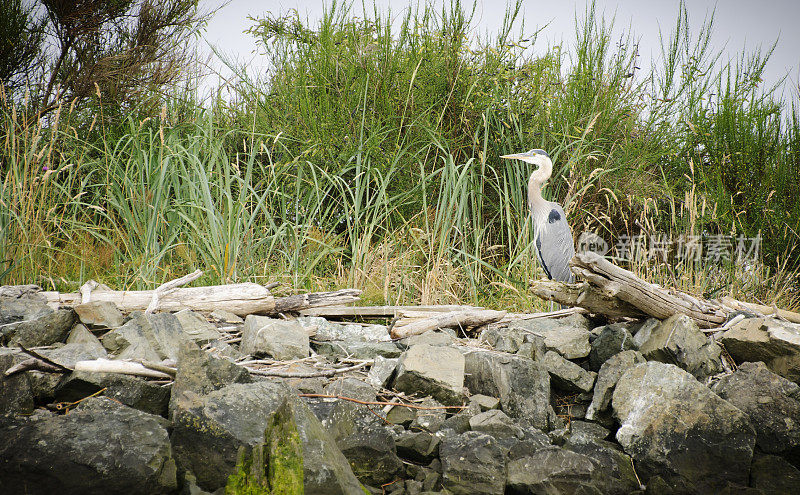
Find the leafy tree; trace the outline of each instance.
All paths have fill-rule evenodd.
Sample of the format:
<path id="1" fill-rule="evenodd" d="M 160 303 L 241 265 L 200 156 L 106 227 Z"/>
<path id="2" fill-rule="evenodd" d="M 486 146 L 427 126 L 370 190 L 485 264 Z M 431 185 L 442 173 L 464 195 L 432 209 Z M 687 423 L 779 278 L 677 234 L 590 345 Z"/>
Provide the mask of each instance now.
<path id="1" fill-rule="evenodd" d="M 5 92 L 13 99 L 19 99 L 22 91 L 30 91 L 33 104 L 28 106 L 34 118 L 43 116 L 65 102 L 80 104 L 99 92 L 105 101 L 115 103 L 120 107 L 137 101 L 143 93 L 173 82 L 182 76 L 192 57 L 190 40 L 205 23 L 210 14 L 199 12 L 197 0 L 6 0 L 0 7 L 0 75 Z"/>

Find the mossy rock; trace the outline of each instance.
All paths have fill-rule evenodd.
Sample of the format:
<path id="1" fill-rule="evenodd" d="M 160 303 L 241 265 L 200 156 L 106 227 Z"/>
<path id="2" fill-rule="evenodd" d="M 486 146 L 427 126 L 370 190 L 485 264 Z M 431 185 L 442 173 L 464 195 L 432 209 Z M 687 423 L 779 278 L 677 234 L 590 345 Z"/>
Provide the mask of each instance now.
<path id="1" fill-rule="evenodd" d="M 243 446 L 239 448 L 235 472 L 229 476 L 226 486 L 226 494 L 245 495 L 259 495 L 263 494 L 280 495 L 291 495 L 304 492 L 304 474 L 302 444 L 291 409 L 284 403 L 271 418 L 265 432 L 265 442 L 248 449 Z"/>

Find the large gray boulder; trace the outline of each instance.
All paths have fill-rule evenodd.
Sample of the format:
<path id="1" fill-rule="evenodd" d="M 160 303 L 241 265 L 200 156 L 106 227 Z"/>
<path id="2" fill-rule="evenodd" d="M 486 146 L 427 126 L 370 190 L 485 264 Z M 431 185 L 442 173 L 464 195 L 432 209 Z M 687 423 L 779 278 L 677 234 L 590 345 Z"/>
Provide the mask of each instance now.
<path id="1" fill-rule="evenodd" d="M 548 446 L 537 450 L 530 455 L 511 460 L 508 464 L 507 493 L 531 494 L 570 493 L 592 494 L 623 493 L 618 491 L 609 491 L 600 467 L 593 459 L 585 455 L 555 446 Z"/>
<path id="2" fill-rule="evenodd" d="M 423 396 L 430 396 L 445 405 L 460 405 L 464 400 L 464 386 L 465 358 L 455 347 L 441 346 L 433 346 L 426 344 L 419 344 L 410 347 L 400 358 L 397 368 L 397 373 L 393 388 L 408 393 L 416 393 Z"/>
<path id="3" fill-rule="evenodd" d="M 505 491 L 506 456 L 507 452 L 493 436 L 471 431 L 462 434 L 445 436 L 441 444 L 439 452 L 442 465 L 442 483 L 444 488 L 454 495 L 473 495 L 491 494 L 502 495 Z"/>
<path id="4" fill-rule="evenodd" d="M 748 418 L 743 412 L 715 394 L 688 373 L 673 365 L 651 361 L 631 367 L 619 380 L 614 391 L 612 405 L 614 413 L 621 425 L 616 434 L 617 441 L 636 462 L 637 470 L 643 481 L 658 476 L 677 491 L 712 492 L 723 488 L 729 483 L 746 486 L 756 435 Z"/>
<path id="5" fill-rule="evenodd" d="M 543 338 L 546 349 L 557 352 L 567 359 L 579 359 L 588 356 L 591 349 L 590 342 L 590 323 L 584 316 L 576 314 L 565 318 L 555 319 L 536 319 L 513 322 L 508 325 L 509 330 L 520 329 L 528 333 L 532 333 Z"/>
<path id="6" fill-rule="evenodd" d="M 255 356 L 262 355 L 267 355 L 279 360 L 289 360 L 307 357 L 310 351 L 308 331 L 295 321 L 288 321 L 270 318 L 265 316 L 247 315 L 242 335 L 241 348 L 242 352 Z"/>
<path id="7" fill-rule="evenodd" d="M 167 359 L 177 361 L 180 345 L 189 340 L 175 314 L 168 313 L 145 314 L 141 312 L 134 312 L 127 323 L 105 334 L 101 340 L 106 349 L 115 354 L 115 359 L 127 359 L 157 361 Z"/>
<path id="8" fill-rule="evenodd" d="M 177 363 L 177 373 L 171 391 L 169 409 L 171 415 L 178 401 L 185 396 L 193 397 L 199 395 L 204 395 L 234 383 L 249 383 L 253 381 L 247 369 L 234 363 L 228 359 L 215 357 L 201 350 L 198 346 L 191 342 L 185 342 L 180 345 Z"/>
<path id="9" fill-rule="evenodd" d="M 748 318 L 734 325 L 721 336 L 720 341 L 737 363 L 762 361 L 772 371 L 800 385 L 800 325 L 784 322 L 769 318 Z"/>
<path id="10" fill-rule="evenodd" d="M 374 359 L 379 356 L 385 358 L 398 358 L 402 352 L 400 348 L 393 342 L 373 342 L 351 341 L 322 341 L 313 345 L 316 353 L 333 358 L 364 359 L 365 360 Z"/>
<path id="11" fill-rule="evenodd" d="M 108 398 L 88 398 L 68 414 L 59 416 L 39 411 L 29 417 L 17 417 L 0 424 L 0 494 L 93 494 L 122 493 L 143 495 L 173 493 L 177 488 L 176 469 L 165 420 L 122 405 Z"/>
<path id="12" fill-rule="evenodd" d="M 474 394 L 481 394 L 499 398 L 502 410 L 509 416 L 542 430 L 549 430 L 551 426 L 552 409 L 550 405 L 550 377 L 545 367 L 539 362 L 520 356 L 490 351 L 470 351 L 465 354 L 466 387 Z"/>
<path id="13" fill-rule="evenodd" d="M 52 313 L 55 311 L 46 304 L 46 300 L 42 297 L 22 297 L 16 298 L 0 297 L 0 336 L 4 333 L 3 328 L 7 325 L 22 321 L 33 320 Z"/>
<path id="14" fill-rule="evenodd" d="M 195 473 L 199 487 L 212 491 L 224 486 L 236 467 L 240 447 L 252 448 L 270 441 L 264 434 L 275 413 L 280 409 L 284 411 L 281 415 L 282 421 L 291 421 L 298 433 L 302 447 L 304 488 L 306 494 L 343 494 L 358 493 L 360 485 L 347 460 L 337 447 L 334 440 L 307 406 L 279 381 L 265 380 L 254 383 L 232 384 L 202 396 L 187 392 L 177 401 L 173 410 L 173 425 L 172 442 L 179 468 Z"/>
<path id="15" fill-rule="evenodd" d="M 586 412 L 586 419 L 590 420 L 594 420 L 598 414 L 601 414 L 608 410 L 612 399 L 614 388 L 620 377 L 629 369 L 635 365 L 646 362 L 645 358 L 638 351 L 628 350 L 614 355 L 602 365 L 598 373 L 593 393 L 592 401 Z"/>
<path id="16" fill-rule="evenodd" d="M 688 316 L 681 314 L 677 314 L 669 318 L 653 329 L 648 339 L 642 345 L 639 350 L 646 359 L 659 361 L 665 363 L 674 364 L 694 375 L 697 379 L 701 380 L 723 371 L 720 346 L 708 338 Z"/>
<path id="17" fill-rule="evenodd" d="M 748 362 L 742 364 L 735 372 L 722 378 L 712 386 L 712 390 L 720 396 L 748 415 L 756 431 L 756 445 L 765 453 L 782 455 L 790 459 L 796 464 L 800 464 L 800 386 L 772 372 L 762 362 L 752 363 Z"/>

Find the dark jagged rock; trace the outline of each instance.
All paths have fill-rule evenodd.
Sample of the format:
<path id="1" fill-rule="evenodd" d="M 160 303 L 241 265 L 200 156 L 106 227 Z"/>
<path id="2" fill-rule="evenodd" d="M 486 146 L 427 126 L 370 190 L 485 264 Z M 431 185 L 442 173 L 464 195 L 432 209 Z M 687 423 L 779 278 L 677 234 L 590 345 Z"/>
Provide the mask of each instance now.
<path id="1" fill-rule="evenodd" d="M 639 350 L 646 359 L 675 365 L 687 371 L 700 380 L 704 379 L 723 371 L 720 346 L 714 342 L 709 341 L 705 334 L 701 332 L 695 322 L 685 315 L 677 314 L 662 322 L 658 327 L 653 329 L 649 338 L 642 345 Z"/>
<path id="2" fill-rule="evenodd" d="M 520 356 L 488 351 L 471 351 L 465 354 L 465 384 L 470 391 L 499 398 L 502 410 L 510 417 L 523 421 L 537 428 L 546 430 L 551 428 L 550 387 L 550 378 L 548 372 L 541 363 Z"/>
<path id="3" fill-rule="evenodd" d="M 747 485 L 748 473 L 756 437 L 755 432 L 747 416 L 741 411 L 715 394 L 688 373 L 675 366 L 652 361 L 631 367 L 619 380 L 614 391 L 612 404 L 615 416 L 622 423 L 615 437 L 626 452 L 634 458 L 642 481 L 657 476 L 679 491 L 711 492 L 724 488 L 728 483 Z"/>
<path id="4" fill-rule="evenodd" d="M 763 362 L 751 363 L 744 363 L 733 373 L 723 377 L 711 387 L 713 391 L 748 415 L 756 431 L 756 445 L 765 453 L 785 456 L 796 465 L 800 465 L 800 386 L 770 371 Z"/>
<path id="5" fill-rule="evenodd" d="M 105 398 L 91 398 L 84 401 L 67 415 L 58 416 L 38 411 L 31 417 L 16 417 L 0 424 L 0 494 L 103 494 L 107 493 L 152 494 L 173 493 L 177 487 L 176 472 L 165 421 L 160 417 L 144 413 Z"/>
<path id="6" fill-rule="evenodd" d="M 552 385 L 557 388 L 569 392 L 589 392 L 592 390 L 596 376 L 595 372 L 585 370 L 578 365 L 569 361 L 554 351 L 548 351 L 543 358 L 542 363 L 547 370 L 550 376 Z"/>
<path id="7" fill-rule="evenodd" d="M 760 490 L 765 494 L 772 495 L 792 495 L 800 493 L 800 470 L 781 457 L 770 455 L 758 455 L 754 460 L 751 467 L 750 476 L 750 487 Z"/>
<path id="8" fill-rule="evenodd" d="M 405 430 L 396 435 L 394 440 L 398 455 L 403 458 L 419 463 L 430 463 L 434 458 L 438 457 L 441 440 L 438 436 L 426 431 L 421 431 Z"/>
<path id="9" fill-rule="evenodd" d="M 356 477 L 365 485 L 379 486 L 397 479 L 403 470 L 403 464 L 397 454 L 393 437 L 382 421 L 362 405 L 346 402 L 337 404 L 328 418 L 323 424 L 333 437 L 338 447 L 347 459 Z"/>
<path id="10" fill-rule="evenodd" d="M 213 324 L 208 321 L 201 315 L 188 309 L 184 309 L 174 314 L 184 333 L 190 340 L 202 346 L 213 341 L 220 339 L 222 335 Z"/>
<path id="11" fill-rule="evenodd" d="M 41 315 L 34 319 L 26 320 L 12 324 L 13 328 L 4 332 L 10 347 L 21 345 L 27 347 L 48 346 L 58 342 L 63 342 L 66 338 L 75 321 L 75 312 L 70 309 L 64 309 Z"/>
<path id="12" fill-rule="evenodd" d="M 590 369 L 598 371 L 603 364 L 614 355 L 627 350 L 631 350 L 637 348 L 630 333 L 626 324 L 619 323 L 602 326 L 597 337 L 591 343 L 592 348 L 589 354 Z"/>
<path id="13" fill-rule="evenodd" d="M 99 359 L 107 357 L 105 349 L 92 344 L 87 344 L 71 343 L 54 349 L 40 350 L 40 354 L 60 364 L 69 368 L 74 368 L 78 361 Z M 45 403 L 52 400 L 56 389 L 60 382 L 64 379 L 65 375 L 60 373 L 50 373 L 31 371 L 28 374 L 35 400 L 40 403 Z"/>
<path id="14" fill-rule="evenodd" d="M 482 412 L 480 406 L 474 402 L 469 402 L 466 407 L 454 414 L 443 422 L 440 428 L 442 430 L 452 430 L 459 434 L 469 431 L 470 427 L 469 423 L 471 418 Z"/>
<path id="15" fill-rule="evenodd" d="M 192 342 L 184 342 L 179 349 L 177 364 L 177 373 L 171 391 L 169 410 L 171 415 L 177 400 L 187 393 L 203 395 L 233 383 L 249 383 L 253 381 L 248 371 L 243 367 L 237 365 L 225 358 L 216 358 L 204 352 Z"/>
<path id="16" fill-rule="evenodd" d="M 124 322 L 124 317 L 114 303 L 109 301 L 94 301 L 76 305 L 74 309 L 79 320 L 85 325 L 90 328 L 115 328 L 121 326 Z"/>
<path id="17" fill-rule="evenodd" d="M 442 483 L 444 488 L 454 495 L 481 494 L 504 494 L 505 488 L 506 456 L 507 452 L 494 437 L 476 432 L 467 432 L 460 435 L 444 437 L 440 447 L 440 457 L 442 464 Z"/>
<path id="18" fill-rule="evenodd" d="M 418 405 L 427 409 L 417 409 L 415 413 L 415 417 L 410 426 L 414 430 L 422 430 L 431 432 L 435 432 L 439 430 L 445 422 L 447 414 L 445 409 L 441 409 L 443 405 L 434 399 L 427 397 L 421 401 Z"/>
<path id="19" fill-rule="evenodd" d="M 170 394 L 170 389 L 134 376 L 112 373 L 104 373 L 76 371 L 64 378 L 55 390 L 55 400 L 59 402 L 75 402 L 100 391 L 104 389 L 103 396 L 115 399 L 125 405 L 151 414 L 166 416 Z"/>
<path id="20" fill-rule="evenodd" d="M 30 383 L 29 378 L 27 373 L 21 373 L 7 377 L 4 376 L 5 371 L 16 363 L 14 357 L 11 353 L 2 354 L 3 349 L 0 347 L 0 417 L 9 414 L 18 414 L 27 415 L 32 413 L 34 409 L 34 398 Z"/>
<path id="21" fill-rule="evenodd" d="M 525 338 L 528 334 L 520 328 L 510 328 L 504 325 L 490 324 L 481 333 L 480 340 L 487 343 L 494 349 L 501 352 L 516 353 L 525 342 Z M 539 341 L 543 343 L 543 338 Z"/>

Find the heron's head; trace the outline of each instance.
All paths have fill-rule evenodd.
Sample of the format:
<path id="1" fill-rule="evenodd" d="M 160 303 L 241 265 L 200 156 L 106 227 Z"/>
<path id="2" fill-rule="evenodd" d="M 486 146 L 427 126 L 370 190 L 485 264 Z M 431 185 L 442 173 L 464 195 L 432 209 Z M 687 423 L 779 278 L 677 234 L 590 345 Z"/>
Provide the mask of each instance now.
<path id="1" fill-rule="evenodd" d="M 529 163 L 534 164 L 541 167 L 546 162 L 552 163 L 548 154 L 543 149 L 533 149 L 527 152 L 505 155 L 503 155 L 499 158 L 508 159 L 517 159 Z"/>

